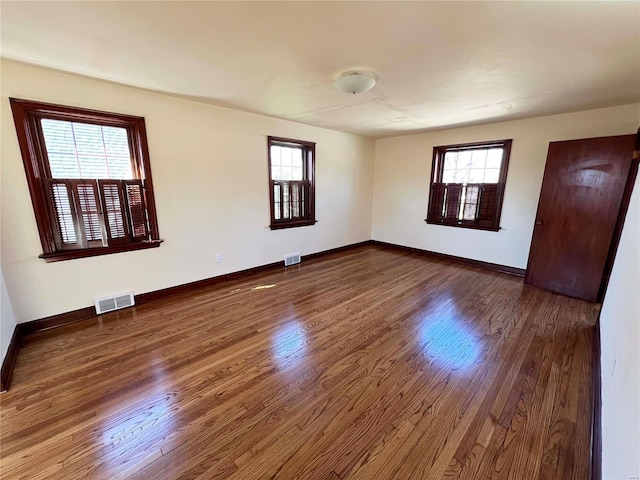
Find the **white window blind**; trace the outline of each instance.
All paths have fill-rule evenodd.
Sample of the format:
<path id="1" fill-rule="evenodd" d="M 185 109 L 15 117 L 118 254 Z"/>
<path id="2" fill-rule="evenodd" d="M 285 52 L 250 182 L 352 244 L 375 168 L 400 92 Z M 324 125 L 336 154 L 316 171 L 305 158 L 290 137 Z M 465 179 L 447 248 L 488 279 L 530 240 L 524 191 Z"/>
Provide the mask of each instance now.
<path id="1" fill-rule="evenodd" d="M 126 180 L 134 178 L 133 174 L 130 149 L 126 128 L 105 126 L 93 124 L 49 119 L 42 119 L 41 122 L 52 178 L 61 179 L 119 179 Z"/>

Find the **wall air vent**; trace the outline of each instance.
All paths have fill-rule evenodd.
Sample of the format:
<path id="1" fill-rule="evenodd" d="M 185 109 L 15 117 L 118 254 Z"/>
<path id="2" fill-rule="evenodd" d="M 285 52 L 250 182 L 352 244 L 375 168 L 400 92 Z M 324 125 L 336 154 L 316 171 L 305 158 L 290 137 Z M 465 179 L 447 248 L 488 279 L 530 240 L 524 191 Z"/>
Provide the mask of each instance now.
<path id="1" fill-rule="evenodd" d="M 301 257 L 300 253 L 292 253 L 294 254 L 289 254 L 284 256 L 284 260 L 285 266 L 289 266 L 295 264 L 297 264 L 301 262 Z"/>
<path id="2" fill-rule="evenodd" d="M 134 295 L 132 291 L 107 297 L 95 298 L 95 305 L 97 315 L 129 307 L 135 305 Z"/>

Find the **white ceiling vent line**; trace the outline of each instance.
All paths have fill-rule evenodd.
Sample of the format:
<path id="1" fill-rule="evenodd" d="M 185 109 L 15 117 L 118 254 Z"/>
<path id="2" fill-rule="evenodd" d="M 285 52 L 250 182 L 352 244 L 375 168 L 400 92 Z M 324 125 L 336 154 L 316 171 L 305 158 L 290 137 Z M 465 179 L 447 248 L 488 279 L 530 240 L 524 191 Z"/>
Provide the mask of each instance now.
<path id="1" fill-rule="evenodd" d="M 285 266 L 289 266 L 295 264 L 297 264 L 301 262 L 301 255 L 298 251 L 298 253 L 289 254 L 284 256 L 284 260 Z"/>
<path id="2" fill-rule="evenodd" d="M 130 291 L 106 297 L 96 298 L 95 301 L 95 307 L 97 315 L 129 307 L 135 305 L 134 292 Z"/>

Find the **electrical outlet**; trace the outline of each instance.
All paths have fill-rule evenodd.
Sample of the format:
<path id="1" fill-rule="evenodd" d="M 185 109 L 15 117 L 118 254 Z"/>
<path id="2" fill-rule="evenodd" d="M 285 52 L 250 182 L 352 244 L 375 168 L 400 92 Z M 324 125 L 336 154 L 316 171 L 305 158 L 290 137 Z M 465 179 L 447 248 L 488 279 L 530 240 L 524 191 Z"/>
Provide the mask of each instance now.
<path id="1" fill-rule="evenodd" d="M 215 258 L 216 262 L 217 263 L 221 263 L 223 262 L 223 258 L 222 254 L 216 254 Z"/>

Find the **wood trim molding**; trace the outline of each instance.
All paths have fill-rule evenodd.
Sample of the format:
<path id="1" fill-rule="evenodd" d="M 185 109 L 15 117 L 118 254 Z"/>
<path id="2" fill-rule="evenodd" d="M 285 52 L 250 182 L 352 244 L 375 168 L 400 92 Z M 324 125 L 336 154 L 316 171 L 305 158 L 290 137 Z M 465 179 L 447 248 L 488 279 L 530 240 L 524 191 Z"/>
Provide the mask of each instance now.
<path id="1" fill-rule="evenodd" d="M 1 368 L 0 383 L 0 392 L 6 392 L 10 385 L 19 349 L 25 337 L 32 334 L 92 319 L 98 317 L 94 305 L 75 310 L 22 323 L 16 325 L 9 347 Z M 237 280 L 246 276 L 257 273 L 279 268 L 285 268 L 282 261 L 268 264 L 223 275 L 141 294 L 135 296 L 136 305 L 143 305 L 169 296 L 207 287 L 233 280 Z M 325 254 L 356 247 L 363 244 L 356 244 L 329 250 Z M 303 258 L 316 258 L 321 256 L 326 252 L 319 252 Z"/>
<path id="2" fill-rule="evenodd" d="M 307 141 L 297 140 L 281 137 L 267 136 L 267 150 L 270 210 L 270 226 L 271 230 L 283 229 L 304 226 L 312 226 L 316 224 L 315 209 L 315 147 L 316 143 Z M 282 212 L 280 220 L 276 220 L 275 214 L 274 183 L 275 181 L 272 176 L 272 164 L 271 153 L 273 145 L 296 147 L 302 148 L 303 162 L 303 168 L 302 183 L 308 183 L 307 200 L 306 198 L 307 210 L 306 215 L 297 220 L 292 219 L 284 219 L 284 215 Z"/>
<path id="3" fill-rule="evenodd" d="M 330 249 L 310 254 L 304 255 L 301 257 L 305 260 L 313 260 L 327 256 L 331 254 L 334 254 L 373 244 L 374 242 L 370 240 L 360 242 Z"/>
<path id="4" fill-rule="evenodd" d="M 73 259 L 90 257 L 110 254 L 131 251 L 140 250 L 159 247 L 164 240 L 153 240 L 149 241 L 146 241 L 108 247 L 90 248 L 64 251 L 42 254 L 38 257 L 43 259 L 48 263 Z"/>
<path id="5" fill-rule="evenodd" d="M 140 294 L 135 296 L 136 305 L 142 305 L 165 297 L 211 286 L 230 281 L 241 279 L 250 275 L 274 269 L 285 268 L 283 261 L 279 261 L 239 271 L 154 291 Z M 21 338 L 34 333 L 97 317 L 94 306 L 90 306 L 79 309 L 19 324 L 15 327 Z M 303 259 L 308 260 L 319 258 L 327 255 L 360 247 L 372 243 L 368 240 L 363 242 L 356 243 L 306 255 L 303 255 Z"/>
<path id="6" fill-rule="evenodd" d="M 392 248 L 417 253 L 441 260 L 446 260 L 486 269 L 523 277 L 525 270 L 512 267 L 459 257 L 375 240 L 367 240 L 362 242 L 347 245 L 302 256 L 303 260 L 310 260 L 368 245 L 375 245 L 386 248 Z M 168 296 L 187 292 L 192 290 L 210 287 L 221 283 L 240 279 L 250 275 L 266 271 L 271 269 L 284 268 L 282 261 L 271 263 L 239 271 L 145 293 L 139 294 L 135 296 L 136 305 L 143 305 Z M 19 324 L 15 326 L 23 337 L 38 332 L 89 319 L 97 316 L 93 305 L 79 309 Z"/>
<path id="7" fill-rule="evenodd" d="M 2 366 L 2 388 L 7 389 L 10 383 L 12 372 L 20 345 L 26 336 L 36 333 L 98 317 L 93 306 L 89 306 L 72 311 L 50 316 L 16 325 L 9 349 Z M 397 249 L 428 256 L 435 259 L 450 261 L 467 265 L 519 276 L 524 276 L 524 270 L 516 268 L 429 251 L 373 240 L 366 241 L 334 248 L 302 256 L 303 260 L 311 261 L 330 255 L 343 252 L 368 245 L 374 245 L 382 248 Z M 271 263 L 239 271 L 141 294 L 135 296 L 136 305 L 142 305 L 171 296 L 220 284 L 226 282 L 238 280 L 254 274 L 282 268 L 295 268 L 284 266 L 282 261 Z"/>
<path id="8" fill-rule="evenodd" d="M 253 274 L 259 273 L 280 267 L 284 268 L 283 262 L 275 262 L 239 271 L 200 280 L 149 292 L 140 294 L 135 296 L 135 301 L 136 305 L 142 305 L 165 298 L 169 296 L 175 295 L 195 290 L 206 288 L 226 282 L 240 279 Z"/>
<path id="9" fill-rule="evenodd" d="M 609 282 L 622 233 L 631 197 L 635 184 L 640 164 L 640 129 L 639 127 L 636 139 L 636 144 L 625 187 L 617 220 L 612 238 L 612 242 L 604 269 L 602 281 L 598 295 L 598 301 L 602 302 L 604 298 Z"/>
<path id="10" fill-rule="evenodd" d="M 117 253 L 125 251 L 159 247 L 161 240 L 159 234 L 151 174 L 151 170 L 144 118 L 140 117 L 13 98 L 9 98 L 10 103 L 35 217 L 43 251 L 41 258 L 48 262 L 66 260 L 91 256 Z M 80 121 L 105 126 L 111 126 L 126 129 L 132 162 L 132 169 L 137 179 L 143 181 L 149 232 L 149 241 L 139 243 L 129 241 L 124 245 L 115 244 L 114 239 L 107 235 L 109 247 L 103 248 L 77 248 L 63 249 L 59 237 L 55 231 L 55 220 L 52 215 L 53 206 L 47 184 L 52 177 L 41 123 L 41 119 L 51 119 L 67 121 Z M 78 229 L 78 214 L 74 211 L 74 223 Z M 124 218 L 125 211 L 121 210 Z M 120 204 L 124 204 L 121 197 Z"/>
<path id="11" fill-rule="evenodd" d="M 19 349 L 21 345 L 23 336 L 21 329 L 16 324 L 1 368 L 0 377 L 0 392 L 4 392 L 8 390 L 10 385 Z"/>
<path id="12" fill-rule="evenodd" d="M 432 164 L 428 196 L 427 217 L 424 221 L 428 224 L 461 228 L 467 228 L 497 232 L 501 229 L 500 222 L 512 143 L 513 139 L 503 139 L 505 140 L 488 141 L 433 147 Z M 445 154 L 452 151 L 462 151 L 487 148 L 498 147 L 503 149 L 503 154 L 495 196 L 493 217 L 491 221 L 487 220 L 480 221 L 478 217 L 474 220 L 464 220 L 444 218 L 437 208 L 436 194 L 434 190 L 436 185 L 443 186 L 442 194 L 457 185 L 462 193 L 463 184 L 443 184 L 443 166 Z M 478 202 L 482 203 L 483 193 L 486 183 L 476 183 L 483 188 L 479 193 Z M 457 206 L 462 207 L 460 197 Z"/>
<path id="13" fill-rule="evenodd" d="M 60 327 L 68 324 L 96 317 L 95 306 L 90 306 L 68 312 L 50 316 L 16 325 L 16 328 L 20 330 L 22 337 L 38 332 Z"/>
<path id="14" fill-rule="evenodd" d="M 524 269 L 497 264 L 455 256 L 447 254 L 400 245 L 375 240 L 370 243 L 386 248 L 400 249 L 409 252 L 416 253 L 436 259 L 450 261 L 467 265 L 517 276 L 524 277 L 526 271 Z"/>
<path id="15" fill-rule="evenodd" d="M 155 301 L 169 296 L 187 292 L 192 290 L 210 287 L 222 283 L 242 279 L 250 275 L 280 268 L 285 268 L 282 261 L 278 261 L 260 266 L 247 269 L 180 285 L 138 295 L 135 296 L 136 305 L 141 305 Z M 370 240 L 356 244 L 352 244 L 302 256 L 304 260 L 320 258 L 334 253 L 354 249 L 369 244 Z"/>
<path id="16" fill-rule="evenodd" d="M 591 451 L 591 480 L 602 480 L 602 413 L 601 358 L 600 316 L 598 315 L 593 334 L 593 363 L 592 370 L 593 374 L 592 385 L 592 406 Z"/>

